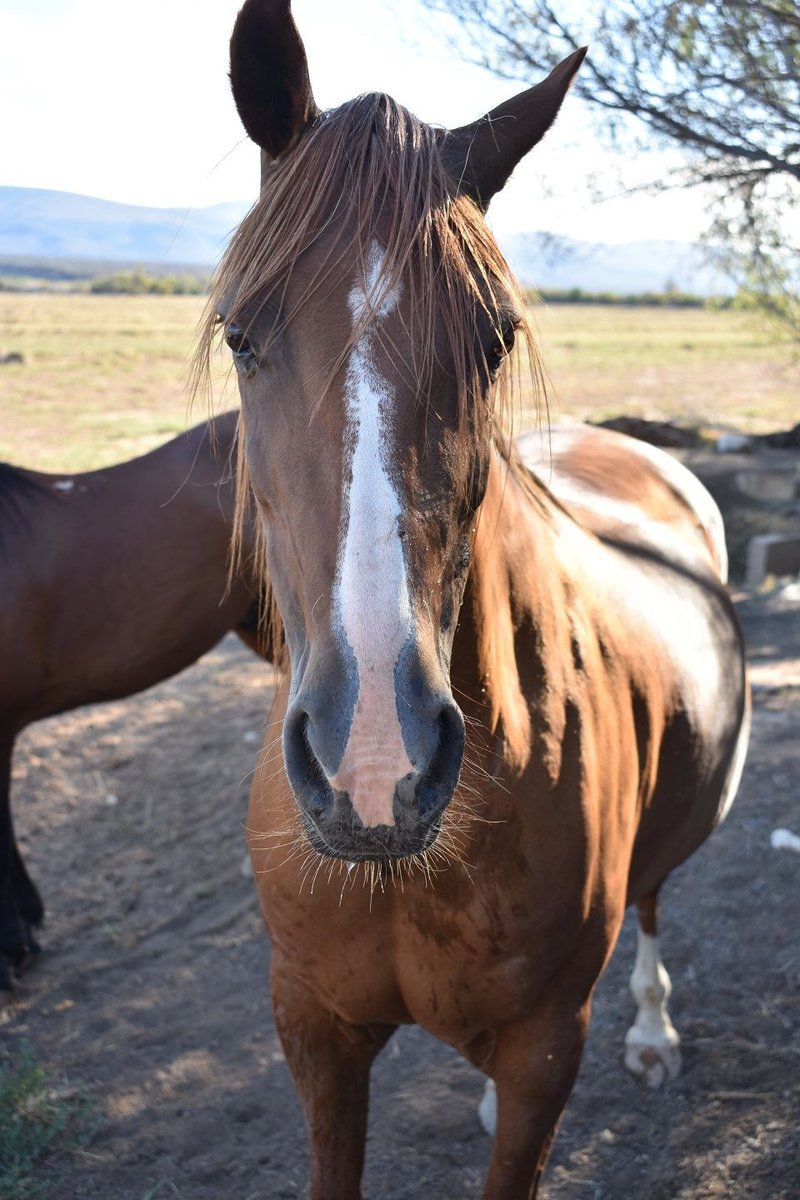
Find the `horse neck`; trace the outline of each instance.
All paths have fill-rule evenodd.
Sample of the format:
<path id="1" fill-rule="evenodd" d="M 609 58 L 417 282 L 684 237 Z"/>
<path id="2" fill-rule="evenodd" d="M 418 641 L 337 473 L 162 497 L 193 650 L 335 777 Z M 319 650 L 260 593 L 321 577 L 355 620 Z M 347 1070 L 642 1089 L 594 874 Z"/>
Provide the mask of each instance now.
<path id="1" fill-rule="evenodd" d="M 548 706 L 558 702 L 562 655 L 569 654 L 569 621 L 566 598 L 569 585 L 555 551 L 556 527 L 561 515 L 546 489 L 532 478 L 529 485 L 493 450 L 486 496 L 473 535 L 471 566 L 453 656 L 451 678 L 475 738 L 483 742 L 483 766 L 495 771 L 501 763 L 516 776 L 523 773 L 534 749 L 534 717 Z"/>

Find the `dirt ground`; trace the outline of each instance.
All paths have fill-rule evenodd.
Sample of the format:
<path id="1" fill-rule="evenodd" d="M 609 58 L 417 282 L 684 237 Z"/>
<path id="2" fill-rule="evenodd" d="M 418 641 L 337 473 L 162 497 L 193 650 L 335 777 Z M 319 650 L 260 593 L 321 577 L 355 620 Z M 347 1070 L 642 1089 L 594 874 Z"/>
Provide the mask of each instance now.
<path id="1" fill-rule="evenodd" d="M 271 1018 L 266 979 L 269 952 L 250 879 L 243 873 L 245 800 L 267 706 L 270 673 L 232 636 L 191 670 L 142 696 L 42 722 L 23 735 L 15 761 L 14 802 L 22 843 L 49 909 L 41 961 L 24 979 L 17 1003 L 0 1015 L 0 1037 L 15 1045 L 26 1039 L 51 1073 L 88 1086 L 102 1120 L 92 1143 L 66 1160 L 53 1200 L 273 1200 L 304 1195 L 308 1173 L 302 1118 Z M 685 1073 L 661 1092 L 651 1092 L 625 1073 L 621 1063 L 624 1034 L 634 1015 L 627 984 L 634 953 L 630 921 L 600 989 L 583 1067 L 556 1144 L 543 1192 L 549 1200 L 790 1200 L 800 1198 L 800 952 L 797 903 L 800 857 L 770 847 L 770 832 L 781 825 L 800 832 L 800 597 L 790 591 L 740 602 L 754 672 L 756 707 L 752 749 L 737 803 L 724 827 L 673 878 L 663 897 L 663 954 L 674 984 L 672 1016 L 683 1037 Z M 475 1118 L 483 1081 L 465 1062 L 416 1028 L 403 1028 L 376 1062 L 365 1194 L 371 1200 L 458 1200 L 479 1196 L 489 1145 Z"/>

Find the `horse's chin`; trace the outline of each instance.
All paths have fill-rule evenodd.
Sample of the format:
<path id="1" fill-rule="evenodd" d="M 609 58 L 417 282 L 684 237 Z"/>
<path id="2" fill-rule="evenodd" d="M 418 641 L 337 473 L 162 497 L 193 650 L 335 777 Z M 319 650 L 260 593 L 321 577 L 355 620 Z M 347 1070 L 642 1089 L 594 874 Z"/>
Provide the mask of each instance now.
<path id="1" fill-rule="evenodd" d="M 343 827 L 338 830 L 328 830 L 324 836 L 312 819 L 303 813 L 303 829 L 311 848 L 322 856 L 353 864 L 365 862 L 384 863 L 397 860 L 419 858 L 437 842 L 441 829 L 441 819 L 410 830 L 393 826 L 383 825 L 366 828 Z"/>

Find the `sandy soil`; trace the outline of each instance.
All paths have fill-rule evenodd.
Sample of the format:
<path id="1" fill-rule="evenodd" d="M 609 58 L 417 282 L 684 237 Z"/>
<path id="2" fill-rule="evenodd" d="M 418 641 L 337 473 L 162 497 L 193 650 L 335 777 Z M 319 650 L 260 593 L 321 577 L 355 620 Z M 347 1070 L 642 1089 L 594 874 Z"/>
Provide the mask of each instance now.
<path id="1" fill-rule="evenodd" d="M 27 731 L 16 757 L 14 801 L 22 840 L 49 910 L 41 962 L 24 979 L 16 1006 L 5 1011 L 0 1036 L 14 1043 L 26 1038 L 50 1070 L 87 1084 L 104 1119 L 90 1147 L 69 1156 L 56 1200 L 140 1200 L 176 1196 L 199 1200 L 268 1200 L 305 1195 L 305 1137 L 299 1108 L 272 1023 L 266 984 L 268 952 L 251 880 L 242 872 L 247 784 L 265 718 L 270 672 L 232 637 L 189 671 L 139 698 L 54 719 Z M 754 663 L 757 702 L 753 746 L 739 799 L 727 823 L 665 888 L 663 950 L 674 984 L 672 1015 L 684 1038 L 685 1070 L 679 1081 L 656 1094 L 626 1075 L 621 1064 L 622 1039 L 634 1013 L 626 984 L 633 959 L 630 922 L 599 991 L 588 1050 L 551 1162 L 544 1194 L 551 1200 L 789 1200 L 800 1196 L 797 1114 L 800 1103 L 800 950 L 797 939 L 798 856 L 770 848 L 769 834 L 778 825 L 800 830 L 800 603 L 777 597 L 745 600 L 740 606 Z M 376 1064 L 365 1195 L 375 1200 L 447 1200 L 478 1196 L 489 1145 L 475 1118 L 483 1080 L 451 1051 L 414 1027 L 402 1029 Z"/>

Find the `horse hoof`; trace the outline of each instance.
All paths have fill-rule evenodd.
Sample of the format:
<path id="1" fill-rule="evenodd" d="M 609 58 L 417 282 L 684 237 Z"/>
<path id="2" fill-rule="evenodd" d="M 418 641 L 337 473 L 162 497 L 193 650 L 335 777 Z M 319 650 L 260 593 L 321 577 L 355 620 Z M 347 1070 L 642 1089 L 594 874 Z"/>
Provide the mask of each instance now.
<path id="1" fill-rule="evenodd" d="M 11 965 L 8 960 L 4 955 L 0 954 L 0 1009 L 11 1000 L 14 992 L 14 980 Z"/>
<path id="2" fill-rule="evenodd" d="M 634 1028 L 629 1031 L 626 1041 L 624 1064 L 628 1070 L 642 1079 L 651 1087 L 660 1087 L 669 1080 L 674 1080 L 680 1074 L 681 1058 L 678 1035 L 673 1029 L 670 1034 L 648 1042 L 642 1040 L 638 1030 Z"/>
<path id="3" fill-rule="evenodd" d="M 491 1080 L 487 1080 L 482 1098 L 478 1107 L 478 1115 L 481 1126 L 488 1136 L 494 1137 L 496 1131 L 497 1117 L 497 1104 L 495 1083 Z"/>
<path id="4" fill-rule="evenodd" d="M 23 940 L 10 951 L 0 951 L 0 1007 L 11 999 L 15 993 L 16 982 L 36 963 L 41 953 L 41 948 L 30 926 L 25 923 L 23 927 Z"/>
<path id="5" fill-rule="evenodd" d="M 25 930 L 25 950 L 26 952 L 24 962 L 26 966 L 30 965 L 29 959 L 37 956 L 41 954 L 41 946 L 38 941 L 33 932 L 33 926 L 29 924 Z"/>

